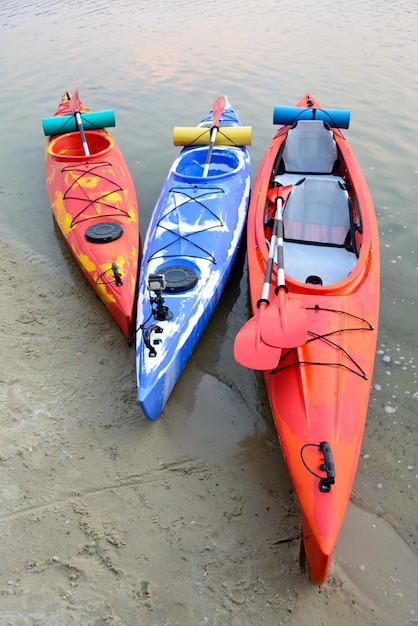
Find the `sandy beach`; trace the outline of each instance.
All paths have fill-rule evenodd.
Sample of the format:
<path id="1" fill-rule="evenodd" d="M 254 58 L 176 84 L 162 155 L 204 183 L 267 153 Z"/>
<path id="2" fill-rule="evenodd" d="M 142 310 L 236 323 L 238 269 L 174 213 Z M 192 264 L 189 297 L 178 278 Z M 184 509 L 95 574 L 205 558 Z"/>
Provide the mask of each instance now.
<path id="1" fill-rule="evenodd" d="M 380 511 L 368 511 L 360 497 L 349 508 L 328 582 L 315 588 L 299 567 L 300 522 L 297 506 L 272 423 L 261 379 L 243 370 L 243 385 L 259 384 L 260 407 L 251 407 L 239 390 L 214 376 L 201 356 L 217 338 L 217 319 L 188 365 L 160 419 L 151 424 L 142 416 L 136 400 L 134 353 L 70 258 L 68 275 L 63 275 L 44 258 L 23 247 L 8 246 L 4 232 L 1 238 L 1 313 L 2 359 L 1 394 L 2 435 L 0 448 L 1 480 L 2 569 L 0 583 L 0 625 L 66 626 L 71 624 L 133 626 L 243 626 L 253 624 L 312 626 L 350 625 L 409 626 L 418 622 L 417 553 Z M 233 337 L 227 337 L 225 349 L 232 348 Z"/>

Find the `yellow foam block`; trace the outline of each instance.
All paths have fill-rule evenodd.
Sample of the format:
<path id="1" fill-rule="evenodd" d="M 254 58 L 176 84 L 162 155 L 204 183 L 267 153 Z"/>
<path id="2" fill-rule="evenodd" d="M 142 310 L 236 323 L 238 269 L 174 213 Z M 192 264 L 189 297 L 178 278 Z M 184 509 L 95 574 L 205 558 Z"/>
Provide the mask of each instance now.
<path id="1" fill-rule="evenodd" d="M 217 132 L 216 137 L 215 145 L 226 146 L 240 146 L 251 145 L 252 135 L 252 126 L 220 126 Z M 211 128 L 189 127 L 174 127 L 173 132 L 173 142 L 175 146 L 194 146 L 209 145 L 211 136 Z"/>

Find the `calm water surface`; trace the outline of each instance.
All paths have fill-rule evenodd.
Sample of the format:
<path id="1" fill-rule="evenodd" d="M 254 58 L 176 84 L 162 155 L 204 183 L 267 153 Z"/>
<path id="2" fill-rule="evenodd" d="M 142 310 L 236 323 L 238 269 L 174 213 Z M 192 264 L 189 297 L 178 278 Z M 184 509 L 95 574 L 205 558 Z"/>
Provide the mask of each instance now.
<path id="1" fill-rule="evenodd" d="M 418 262 L 418 191 L 417 114 L 418 82 L 417 61 L 418 5 L 410 0 L 350 0 L 314 2 L 310 0 L 276 0 L 184 1 L 95 0 L 94 4 L 75 0 L 2 0 L 0 5 L 1 55 L 1 128 L 0 235 L 30 248 L 36 258 L 43 258 L 71 280 L 77 280 L 62 252 L 53 227 L 44 181 L 44 140 L 40 118 L 52 115 L 64 90 L 78 86 L 83 101 L 94 110 L 114 108 L 117 122 L 113 132 L 131 170 L 138 194 L 141 229 L 143 237 L 157 196 L 177 149 L 172 145 L 172 126 L 196 124 L 218 96 L 226 92 L 244 124 L 253 126 L 252 164 L 254 177 L 264 151 L 273 134 L 272 113 L 274 105 L 294 105 L 306 91 L 311 91 L 325 107 L 351 109 L 351 128 L 345 132 L 363 168 L 374 199 L 381 235 L 382 271 L 381 321 L 373 389 L 361 461 L 356 482 L 356 492 L 371 510 L 383 510 L 410 544 L 416 544 L 418 464 L 416 447 L 418 395 L 417 369 L 418 339 L 416 316 Z M 222 339 L 232 338 L 248 315 L 245 264 L 237 269 L 235 286 L 225 295 L 194 357 L 200 366 L 227 382 L 269 419 L 267 409 L 261 405 L 262 386 L 258 377 L 238 366 Z M 263 419 L 254 428 L 263 428 Z"/>

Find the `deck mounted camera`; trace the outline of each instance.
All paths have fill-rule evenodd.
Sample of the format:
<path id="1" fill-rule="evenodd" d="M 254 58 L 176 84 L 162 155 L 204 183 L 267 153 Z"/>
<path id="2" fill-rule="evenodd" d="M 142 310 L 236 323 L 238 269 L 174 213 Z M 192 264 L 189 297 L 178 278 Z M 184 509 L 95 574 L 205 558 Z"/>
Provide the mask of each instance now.
<path id="1" fill-rule="evenodd" d="M 149 274 L 148 279 L 148 290 L 156 295 L 154 296 L 150 295 L 150 300 L 152 307 L 152 314 L 156 320 L 163 321 L 171 319 L 174 316 L 167 306 L 164 306 L 164 299 L 161 295 L 166 286 L 166 279 L 163 273 L 156 274 Z"/>

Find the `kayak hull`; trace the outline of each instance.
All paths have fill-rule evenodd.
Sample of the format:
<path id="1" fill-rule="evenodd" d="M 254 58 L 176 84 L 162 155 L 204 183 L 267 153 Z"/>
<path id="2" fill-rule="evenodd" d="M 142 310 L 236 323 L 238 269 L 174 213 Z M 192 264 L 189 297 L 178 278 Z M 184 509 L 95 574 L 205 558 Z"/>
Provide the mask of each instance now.
<path id="1" fill-rule="evenodd" d="M 138 401 L 146 417 L 152 421 L 159 417 L 176 383 L 209 321 L 224 289 L 238 252 L 246 220 L 250 190 L 250 165 L 249 152 L 245 146 L 231 146 L 215 145 L 211 155 L 208 173 L 203 175 L 208 153 L 208 146 L 188 146 L 183 148 L 171 167 L 156 203 L 144 241 L 137 302 L 136 359 Z M 228 102 L 218 124 L 220 129 L 242 125 Z M 149 289 L 150 280 L 154 275 L 166 281 L 166 287 L 160 294 L 160 301 L 156 296 L 156 292 Z M 201 128 L 210 127 L 211 118 L 211 113 L 201 121 Z"/>
<path id="2" fill-rule="evenodd" d="M 294 162 L 290 172 L 286 170 L 286 140 L 291 127 L 281 126 L 268 147 L 255 181 L 248 216 L 248 267 L 251 305 L 254 316 L 258 313 L 268 254 L 269 193 L 283 185 L 293 185 L 283 211 L 284 233 L 284 269 L 288 303 L 295 302 L 306 311 L 305 341 L 300 345 L 282 348 L 277 333 L 277 363 L 263 371 L 277 433 L 298 500 L 302 518 L 303 548 L 312 582 L 318 586 L 326 580 L 355 479 L 367 412 L 375 356 L 379 309 L 379 286 L 380 268 L 378 230 L 372 200 L 362 171 L 347 141 L 338 128 L 325 128 L 337 154 L 330 161 L 332 170 L 323 172 L 299 171 Z M 318 189 L 322 194 L 320 206 L 321 219 L 316 219 L 315 224 L 308 224 L 306 214 Z M 268 298 L 269 308 L 277 305 L 276 285 L 279 278 L 274 268 Z M 319 109 L 323 108 L 307 93 L 296 107 Z M 321 221 L 327 210 L 327 193 L 333 188 L 326 236 Z M 334 217 L 340 202 L 340 190 L 348 212 L 340 221 Z M 297 158 L 306 159 L 310 149 L 305 143 Z M 336 233 L 344 224 L 347 231 L 340 241 Z M 297 205 L 298 194 L 303 196 L 303 204 Z M 275 319 L 271 309 L 269 320 Z M 292 328 L 292 318 L 286 322 Z"/>
<path id="3" fill-rule="evenodd" d="M 138 268 L 139 238 L 139 224 L 137 198 L 133 182 L 124 158 L 113 137 L 106 129 L 85 130 L 85 137 L 90 155 L 85 155 L 81 135 L 78 131 L 47 137 L 45 162 L 47 190 L 54 218 L 67 244 L 83 273 L 126 337 L 131 338 L 133 330 L 133 309 Z M 72 113 L 67 93 L 57 109 L 55 116 L 67 117 Z M 81 104 L 80 110 L 88 114 L 89 109 Z"/>

